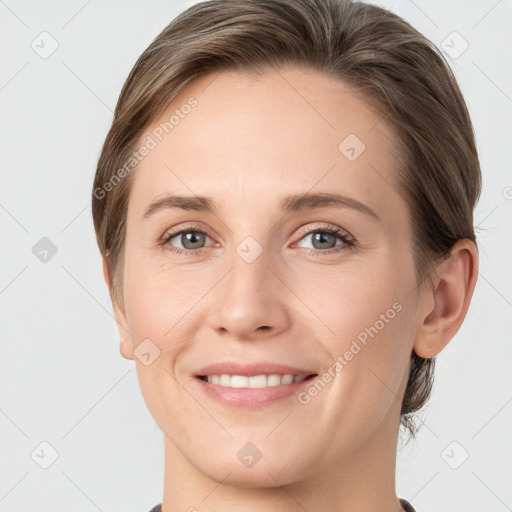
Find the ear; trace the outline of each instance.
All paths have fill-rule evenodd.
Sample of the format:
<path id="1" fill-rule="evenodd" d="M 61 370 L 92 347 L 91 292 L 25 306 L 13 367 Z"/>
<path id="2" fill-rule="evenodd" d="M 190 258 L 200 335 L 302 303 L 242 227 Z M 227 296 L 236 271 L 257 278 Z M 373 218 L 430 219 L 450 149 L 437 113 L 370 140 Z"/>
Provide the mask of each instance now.
<path id="1" fill-rule="evenodd" d="M 420 322 L 414 344 L 414 350 L 419 357 L 426 358 L 431 358 L 437 355 L 449 342 L 459 329 L 467 313 L 476 283 L 478 272 L 478 253 L 475 245 L 470 239 L 461 239 L 456 242 L 450 252 L 450 257 L 439 264 L 434 273 L 433 286 L 425 285 Z"/>
<path id="2" fill-rule="evenodd" d="M 126 313 L 123 305 L 118 305 L 114 298 L 113 291 L 112 282 L 108 268 L 107 257 L 103 255 L 102 259 L 104 280 L 107 285 L 111 299 L 120 339 L 120 354 L 127 359 L 133 360 L 134 359 L 132 342 L 129 331 L 127 327 Z"/>

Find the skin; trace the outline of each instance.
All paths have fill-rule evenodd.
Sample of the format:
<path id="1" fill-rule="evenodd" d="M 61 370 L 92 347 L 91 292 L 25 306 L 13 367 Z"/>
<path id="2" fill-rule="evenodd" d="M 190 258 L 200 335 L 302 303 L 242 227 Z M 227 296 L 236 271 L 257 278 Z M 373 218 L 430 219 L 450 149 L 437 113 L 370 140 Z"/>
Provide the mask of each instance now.
<path id="1" fill-rule="evenodd" d="M 397 165 L 394 134 L 389 126 L 341 82 L 309 69 L 291 67 L 256 78 L 236 72 L 220 72 L 188 85 L 163 114 L 148 127 L 141 141 L 193 95 L 199 103 L 135 168 L 128 208 L 122 304 L 113 304 L 122 339 L 120 350 L 125 359 L 134 359 L 144 400 L 165 438 L 165 469 L 163 511 L 316 511 L 320 510 L 401 511 L 395 488 L 395 460 L 401 402 L 406 387 L 411 350 L 428 359 L 438 354 L 457 332 L 467 312 L 476 281 L 478 261 L 475 245 L 464 239 L 454 245 L 451 258 L 439 265 L 432 285 L 417 286 L 412 249 L 412 228 L 406 203 L 398 191 L 394 171 Z M 403 307 L 308 404 L 301 404 L 294 395 L 251 411 L 218 403 L 202 392 L 193 375 L 204 365 L 226 359 L 244 362 L 264 360 L 312 369 L 321 376 L 364 330 L 372 325 L 397 302 Z M 352 209 L 335 206 L 286 214 L 278 208 L 284 194 L 337 192 L 358 200 L 373 209 L 378 219 Z M 166 193 L 209 196 L 218 205 L 218 213 L 163 209 L 144 221 L 144 208 Z M 330 238 L 323 247 L 316 243 L 310 232 L 327 223 L 346 230 L 356 242 L 355 246 L 326 254 L 345 245 L 341 239 Z M 192 247 L 183 236 L 175 237 L 164 246 L 157 243 L 169 230 L 190 228 L 204 231 L 208 236 L 184 257 L 170 250 Z M 367 149 L 351 162 L 337 147 L 350 134 L 356 134 Z M 264 251 L 250 264 L 235 250 L 250 235 Z M 147 367 L 133 352 L 148 337 L 161 353 Z M 237 458 L 238 450 L 251 441 L 263 455 L 250 469 Z M 111 286 L 105 262 L 105 281 Z"/>

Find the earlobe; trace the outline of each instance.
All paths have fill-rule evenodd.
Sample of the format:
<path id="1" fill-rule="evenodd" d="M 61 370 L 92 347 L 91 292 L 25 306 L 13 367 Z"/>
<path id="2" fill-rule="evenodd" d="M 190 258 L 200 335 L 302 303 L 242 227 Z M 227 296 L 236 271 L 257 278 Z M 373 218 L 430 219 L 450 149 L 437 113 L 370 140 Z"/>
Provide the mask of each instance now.
<path id="1" fill-rule="evenodd" d="M 114 312 L 115 319 L 118 327 L 118 331 L 120 336 L 120 352 L 123 357 L 127 359 L 134 360 L 133 349 L 128 329 L 126 327 L 127 323 L 125 314 L 113 299 L 112 301 Z"/>
<path id="2" fill-rule="evenodd" d="M 476 283 L 478 272 L 478 255 L 475 244 L 467 239 L 457 240 L 452 248 L 449 258 L 439 264 L 435 272 L 434 287 L 425 292 L 424 302 L 428 304 L 420 314 L 420 324 L 417 331 L 414 345 L 414 349 L 417 355 L 423 358 L 431 358 L 435 356 L 445 347 L 458 331 L 467 313 Z"/>
<path id="3" fill-rule="evenodd" d="M 130 338 L 126 336 L 128 332 L 127 328 L 125 327 L 127 324 L 124 309 L 120 308 L 114 299 L 112 291 L 112 286 L 106 256 L 102 257 L 103 263 L 103 273 L 105 282 L 107 285 L 111 299 L 115 318 L 120 336 L 120 352 L 123 357 L 130 360 L 134 359 L 132 346 L 130 342 Z"/>
<path id="4" fill-rule="evenodd" d="M 134 360 L 133 349 L 129 339 L 122 338 L 120 341 L 120 353 L 125 359 Z"/>

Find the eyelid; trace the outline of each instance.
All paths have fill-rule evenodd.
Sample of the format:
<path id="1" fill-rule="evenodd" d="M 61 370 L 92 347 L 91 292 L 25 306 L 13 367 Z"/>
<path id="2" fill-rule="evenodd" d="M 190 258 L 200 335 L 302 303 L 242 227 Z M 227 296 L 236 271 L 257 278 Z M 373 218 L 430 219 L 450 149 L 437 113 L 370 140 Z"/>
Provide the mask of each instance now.
<path id="1" fill-rule="evenodd" d="M 194 231 L 201 232 L 209 236 L 208 233 L 208 229 L 202 227 L 200 222 L 190 222 L 192 223 L 179 224 L 178 227 L 172 228 L 167 229 L 162 236 L 161 239 L 167 239 L 183 232 Z"/>
<path id="2" fill-rule="evenodd" d="M 313 228 L 309 225 L 305 226 L 299 230 L 298 235 L 301 239 L 305 235 L 310 234 L 316 231 L 329 230 L 338 231 L 342 234 L 348 238 L 353 239 L 352 235 L 344 229 L 334 224 L 326 223 L 322 223 L 321 225 Z"/>

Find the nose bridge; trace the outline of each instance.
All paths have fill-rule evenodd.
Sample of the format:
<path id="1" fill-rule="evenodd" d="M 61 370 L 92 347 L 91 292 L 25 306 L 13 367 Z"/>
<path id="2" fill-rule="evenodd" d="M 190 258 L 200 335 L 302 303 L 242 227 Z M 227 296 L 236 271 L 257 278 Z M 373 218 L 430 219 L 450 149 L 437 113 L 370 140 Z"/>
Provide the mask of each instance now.
<path id="1" fill-rule="evenodd" d="M 248 205 L 243 214 L 231 226 L 231 243 L 227 245 L 232 249 L 227 258 L 230 269 L 229 281 L 235 293 L 240 285 L 242 290 L 252 291 L 261 297 L 266 294 L 267 303 L 276 300 L 275 293 L 279 293 L 279 289 L 283 286 L 274 274 L 280 264 L 280 254 L 271 252 L 280 245 L 274 239 L 278 234 L 271 219 L 267 218 L 257 206 L 252 203 L 252 208 Z M 250 216 L 252 221 L 247 220 L 245 216 Z"/>
<path id="2" fill-rule="evenodd" d="M 228 285 L 227 293 L 234 293 L 240 299 L 239 294 L 252 294 L 252 297 L 241 297 L 245 300 L 260 300 L 261 293 L 269 292 L 273 287 L 269 285 L 268 280 L 272 278 L 273 274 L 269 269 L 270 259 L 268 248 L 259 243 L 251 234 L 244 238 L 234 249 L 229 259 L 230 271 L 227 277 Z"/>
<path id="3" fill-rule="evenodd" d="M 259 333 L 258 329 L 266 326 L 266 330 L 274 333 L 284 328 L 287 321 L 286 307 L 279 289 L 282 285 L 271 270 L 272 258 L 267 249 L 250 234 L 233 247 L 233 251 L 227 256 L 226 264 L 230 267 L 227 274 L 217 288 L 214 298 L 212 320 L 214 328 L 229 331 L 236 338 L 248 338 Z"/>

